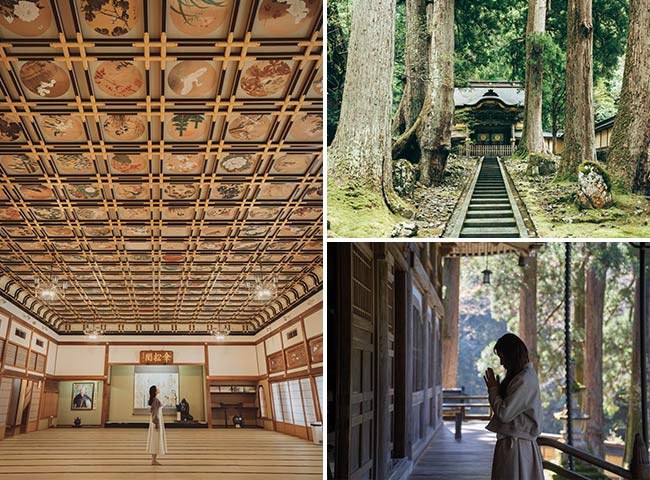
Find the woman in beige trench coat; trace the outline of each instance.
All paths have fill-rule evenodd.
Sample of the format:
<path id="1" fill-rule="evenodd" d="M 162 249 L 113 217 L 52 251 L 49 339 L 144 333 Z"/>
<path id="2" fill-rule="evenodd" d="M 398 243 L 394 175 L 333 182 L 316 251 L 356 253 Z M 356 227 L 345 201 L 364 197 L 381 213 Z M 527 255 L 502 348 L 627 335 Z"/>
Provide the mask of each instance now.
<path id="1" fill-rule="evenodd" d="M 501 337 L 497 342 L 494 349 L 506 371 L 506 377 L 500 381 L 489 367 L 484 377 L 489 393 L 489 401 L 494 413 L 486 428 L 498 434 L 494 453 L 492 469 L 492 480 L 544 480 L 541 451 L 535 440 L 541 433 L 542 410 L 538 377 L 528 356 L 528 351 L 523 341 L 514 334 L 509 333 Z"/>

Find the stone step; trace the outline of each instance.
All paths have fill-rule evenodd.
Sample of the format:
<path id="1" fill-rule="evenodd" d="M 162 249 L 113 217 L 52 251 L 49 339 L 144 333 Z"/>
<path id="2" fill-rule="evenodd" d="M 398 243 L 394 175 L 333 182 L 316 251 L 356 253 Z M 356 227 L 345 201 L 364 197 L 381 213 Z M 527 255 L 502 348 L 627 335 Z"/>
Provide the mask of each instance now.
<path id="1" fill-rule="evenodd" d="M 480 192 L 481 193 L 491 193 L 489 192 L 498 193 L 503 193 L 507 194 L 507 190 L 505 188 L 501 187 L 479 187 L 475 188 L 474 193 Z"/>
<path id="2" fill-rule="evenodd" d="M 478 228 L 463 228 L 460 234 L 460 238 L 519 238 L 519 234 L 517 228 L 499 227 L 482 227 Z"/>
<path id="3" fill-rule="evenodd" d="M 494 198 L 503 200 L 507 200 L 508 199 L 508 195 L 507 194 L 495 193 L 486 193 L 480 192 L 472 195 L 471 199 L 477 199 Z"/>
<path id="4" fill-rule="evenodd" d="M 496 206 L 494 205 L 502 206 L 506 206 L 510 207 L 510 202 L 506 199 L 482 198 L 472 198 L 471 202 L 469 202 L 469 208 L 479 205 L 488 206 Z"/>
<path id="5" fill-rule="evenodd" d="M 468 209 L 468 213 L 478 211 L 507 211 L 511 212 L 512 210 L 510 204 L 502 203 L 504 204 L 470 204 Z"/>
<path id="6" fill-rule="evenodd" d="M 510 216 L 511 217 L 501 218 L 486 217 L 480 218 L 466 219 L 462 226 L 466 227 L 496 226 L 503 227 L 515 227 L 516 223 L 514 217 Z"/>
<path id="7" fill-rule="evenodd" d="M 475 211 L 469 210 L 466 216 L 466 219 L 485 218 L 483 217 L 496 218 L 512 218 L 513 214 L 512 210 L 509 208 L 505 209 L 499 210 L 485 210 Z"/>

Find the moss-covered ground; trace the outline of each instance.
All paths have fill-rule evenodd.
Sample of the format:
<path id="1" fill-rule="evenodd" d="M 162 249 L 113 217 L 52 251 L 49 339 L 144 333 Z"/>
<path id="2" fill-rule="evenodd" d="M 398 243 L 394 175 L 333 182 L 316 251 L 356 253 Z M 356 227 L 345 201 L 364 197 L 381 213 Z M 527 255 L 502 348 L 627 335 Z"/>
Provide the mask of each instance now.
<path id="1" fill-rule="evenodd" d="M 351 184 L 343 186 L 328 185 L 328 203 L 327 207 L 328 237 L 333 238 L 357 238 L 390 237 L 391 231 L 396 224 L 403 221 L 413 222 L 418 225 L 418 238 L 432 238 L 441 236 L 464 187 L 476 165 L 476 159 L 461 157 L 451 157 L 446 168 L 445 177 L 442 185 L 434 187 L 425 187 L 418 184 L 412 198 L 403 199 L 409 210 L 414 212 L 413 218 L 408 219 L 390 212 L 381 195 L 371 193 L 359 185 Z"/>
<path id="2" fill-rule="evenodd" d="M 613 192 L 615 204 L 609 208 L 598 210 L 593 209 L 579 210 L 576 201 L 577 183 L 554 180 L 553 175 L 531 177 L 526 175 L 526 165 L 524 159 L 512 158 L 504 162 L 535 225 L 540 238 L 623 238 L 645 238 L 650 236 L 650 201 L 644 196 Z"/>
<path id="3" fill-rule="evenodd" d="M 391 213 L 380 194 L 372 193 L 358 185 L 350 184 L 340 187 L 329 184 L 327 198 L 327 212 L 328 238 L 360 238 L 389 237 L 393 226 L 404 219 L 398 215 Z"/>

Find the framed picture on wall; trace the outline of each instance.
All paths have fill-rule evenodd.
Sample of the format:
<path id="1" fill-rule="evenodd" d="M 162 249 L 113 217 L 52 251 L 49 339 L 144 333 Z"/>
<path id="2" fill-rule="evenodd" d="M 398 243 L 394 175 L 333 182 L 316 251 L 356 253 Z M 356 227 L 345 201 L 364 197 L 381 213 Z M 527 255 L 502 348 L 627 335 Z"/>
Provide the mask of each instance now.
<path id="1" fill-rule="evenodd" d="M 95 383 L 93 382 L 85 382 L 81 383 L 72 383 L 72 410 L 90 410 L 94 409 Z"/>

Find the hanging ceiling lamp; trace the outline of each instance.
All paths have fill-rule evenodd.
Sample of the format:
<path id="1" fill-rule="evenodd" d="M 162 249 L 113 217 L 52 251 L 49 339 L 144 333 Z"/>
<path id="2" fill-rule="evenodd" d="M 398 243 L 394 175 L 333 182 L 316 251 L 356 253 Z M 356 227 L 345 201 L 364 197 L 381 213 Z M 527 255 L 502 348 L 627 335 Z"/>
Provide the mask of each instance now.
<path id="1" fill-rule="evenodd" d="M 105 330 L 103 326 L 98 324 L 93 320 L 93 322 L 88 324 L 84 325 L 84 329 L 83 331 L 85 336 L 90 340 L 96 340 L 99 336 L 104 334 Z"/>
<path id="2" fill-rule="evenodd" d="M 222 325 L 219 321 L 216 327 L 210 326 L 207 332 L 217 341 L 224 341 L 230 333 L 230 327 L 228 324 Z"/>
<path id="3" fill-rule="evenodd" d="M 276 297 L 277 291 L 277 279 L 274 273 L 266 276 L 263 274 L 261 265 L 257 262 L 257 268 L 253 266 L 253 274 L 250 285 L 250 293 L 256 300 L 263 301 L 268 301 Z"/>
<path id="4" fill-rule="evenodd" d="M 44 275 L 43 278 L 36 276 L 35 279 L 35 295 L 42 300 L 50 302 L 55 300 L 58 298 L 63 299 L 65 295 L 65 290 L 67 287 L 67 283 L 59 278 L 59 277 L 52 274 L 52 265 L 50 265 L 49 275 Z"/>

